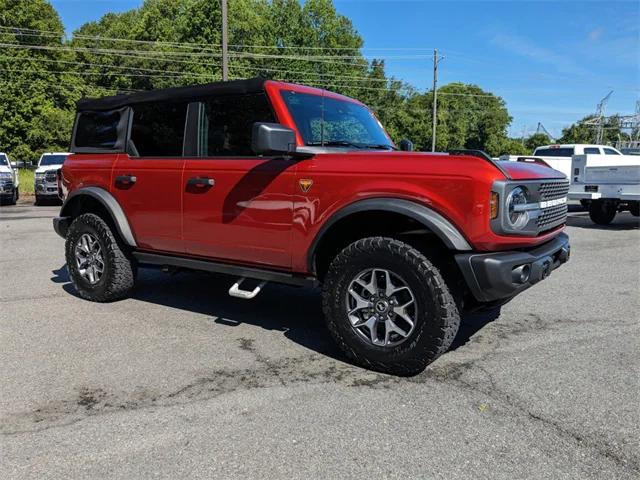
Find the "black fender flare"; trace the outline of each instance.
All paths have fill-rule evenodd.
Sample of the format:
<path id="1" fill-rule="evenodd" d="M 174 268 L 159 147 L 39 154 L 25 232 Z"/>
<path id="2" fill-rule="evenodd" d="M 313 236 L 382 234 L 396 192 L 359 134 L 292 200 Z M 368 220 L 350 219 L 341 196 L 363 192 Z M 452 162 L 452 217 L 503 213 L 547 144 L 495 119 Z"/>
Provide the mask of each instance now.
<path id="1" fill-rule="evenodd" d="M 60 217 L 70 217 L 72 212 L 72 206 L 78 197 L 83 196 L 91 197 L 101 203 L 109 213 L 123 241 L 131 247 L 137 247 L 134 235 L 127 218 L 122 208 L 113 195 L 103 188 L 93 186 L 76 189 L 65 200 L 60 213 Z"/>
<path id="2" fill-rule="evenodd" d="M 309 271 L 313 272 L 317 250 L 327 232 L 335 223 L 352 214 L 367 211 L 384 211 L 402 214 L 419 222 L 435 234 L 449 249 L 457 251 L 471 251 L 472 248 L 460 231 L 446 218 L 431 208 L 412 201 L 395 198 L 374 198 L 357 201 L 342 208 L 333 214 L 324 224 L 314 239 L 307 254 L 307 262 Z"/>

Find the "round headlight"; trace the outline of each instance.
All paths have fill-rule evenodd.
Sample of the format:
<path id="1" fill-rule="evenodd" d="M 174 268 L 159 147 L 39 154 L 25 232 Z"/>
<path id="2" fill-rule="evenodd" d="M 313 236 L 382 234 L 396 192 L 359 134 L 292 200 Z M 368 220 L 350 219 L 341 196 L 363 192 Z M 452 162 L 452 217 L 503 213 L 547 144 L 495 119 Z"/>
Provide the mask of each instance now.
<path id="1" fill-rule="evenodd" d="M 509 193 L 506 200 L 507 220 L 511 228 L 519 230 L 525 227 L 529 221 L 529 215 L 527 211 L 521 208 L 528 203 L 528 193 L 525 187 L 518 186 Z"/>

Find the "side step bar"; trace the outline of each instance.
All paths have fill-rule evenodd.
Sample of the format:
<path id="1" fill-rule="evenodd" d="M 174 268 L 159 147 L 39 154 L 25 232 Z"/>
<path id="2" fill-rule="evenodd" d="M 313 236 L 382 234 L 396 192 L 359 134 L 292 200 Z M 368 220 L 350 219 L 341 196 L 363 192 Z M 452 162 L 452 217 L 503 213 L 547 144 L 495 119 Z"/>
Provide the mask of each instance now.
<path id="1" fill-rule="evenodd" d="M 255 298 L 260 292 L 267 282 L 263 281 L 252 290 L 243 290 L 239 287 L 246 278 L 240 278 L 235 282 L 229 290 L 228 294 L 233 297 L 249 300 Z"/>
<path id="2" fill-rule="evenodd" d="M 206 271 L 224 274 L 242 278 L 248 278 L 270 282 L 303 287 L 316 287 L 318 283 L 317 279 L 310 277 L 283 272 L 251 267 L 242 266 L 203 260 L 167 255 L 149 253 L 134 251 L 133 255 L 140 264 L 180 267 L 181 268 Z"/>

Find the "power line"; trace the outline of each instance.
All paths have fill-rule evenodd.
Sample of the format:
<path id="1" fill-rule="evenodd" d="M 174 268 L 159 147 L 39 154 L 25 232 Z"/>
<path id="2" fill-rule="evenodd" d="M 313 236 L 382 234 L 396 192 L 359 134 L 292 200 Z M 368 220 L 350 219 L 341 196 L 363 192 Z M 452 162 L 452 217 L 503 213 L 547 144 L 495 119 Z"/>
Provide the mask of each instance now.
<path id="1" fill-rule="evenodd" d="M 231 68 L 246 70 L 278 72 L 291 75 L 314 76 L 320 77 L 339 78 L 342 80 L 367 81 L 374 82 L 388 82 L 399 81 L 392 78 L 388 79 L 373 78 L 360 76 L 348 76 L 337 74 L 290 70 L 267 67 L 240 65 L 235 65 Z M 168 71 L 165 69 L 156 69 L 116 65 L 100 63 L 92 63 L 64 60 L 46 59 L 27 57 L 0 57 L 0 60 L 23 61 L 54 63 L 103 68 L 109 68 L 162 73 L 174 73 L 179 74 L 192 72 L 186 72 Z M 220 67 L 220 64 L 193 62 L 187 64 L 200 66 L 205 65 L 209 66 Z M 316 80 L 323 80 L 321 78 Z"/>
<path id="2" fill-rule="evenodd" d="M 145 44 L 157 44 L 177 46 L 188 48 L 195 48 L 204 47 L 221 49 L 221 48 L 210 43 L 188 42 L 174 42 L 154 40 L 146 40 L 115 38 L 116 37 L 93 36 L 81 34 L 74 34 L 70 37 L 64 32 L 57 31 L 25 28 L 14 26 L 0 26 L 0 29 L 9 30 L 14 30 L 16 34 L 26 36 L 38 36 L 63 37 L 69 39 L 90 39 L 100 41 L 110 41 L 125 42 Z M 243 44 L 229 44 L 228 47 L 243 48 L 278 49 L 311 50 L 350 51 L 360 51 L 364 50 L 379 51 L 431 51 L 433 47 L 344 47 L 310 46 L 277 45 Z M 24 32 L 39 32 L 35 34 L 28 34 Z"/>

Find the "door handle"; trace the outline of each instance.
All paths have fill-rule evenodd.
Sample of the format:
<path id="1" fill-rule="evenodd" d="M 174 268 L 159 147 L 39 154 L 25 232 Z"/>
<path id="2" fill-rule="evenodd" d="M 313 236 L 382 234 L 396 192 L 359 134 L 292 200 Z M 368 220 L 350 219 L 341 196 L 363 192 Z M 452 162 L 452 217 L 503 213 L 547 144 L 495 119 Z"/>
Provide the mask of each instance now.
<path id="1" fill-rule="evenodd" d="M 212 187 L 216 184 L 215 183 L 214 179 L 206 177 L 192 177 L 187 181 L 187 185 L 193 187 L 205 188 L 206 187 Z"/>
<path id="2" fill-rule="evenodd" d="M 115 181 L 116 185 L 126 186 L 130 186 L 136 183 L 137 179 L 135 175 L 126 174 L 128 175 L 121 175 L 116 177 Z"/>

